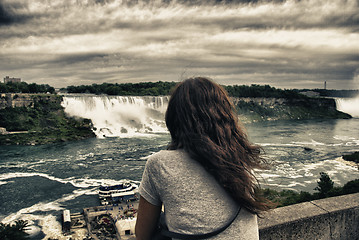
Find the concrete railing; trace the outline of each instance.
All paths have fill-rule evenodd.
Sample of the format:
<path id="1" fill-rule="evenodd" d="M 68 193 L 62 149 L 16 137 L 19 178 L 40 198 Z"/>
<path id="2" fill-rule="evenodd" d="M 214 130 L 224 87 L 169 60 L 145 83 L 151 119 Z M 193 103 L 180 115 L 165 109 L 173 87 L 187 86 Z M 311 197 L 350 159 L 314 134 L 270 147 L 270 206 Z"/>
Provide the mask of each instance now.
<path id="1" fill-rule="evenodd" d="M 265 214 L 262 219 L 258 219 L 260 236 L 260 240 L 289 240 L 293 239 L 318 240 L 359 240 L 359 193 L 347 195 L 329 198 L 302 203 L 275 209 Z"/>

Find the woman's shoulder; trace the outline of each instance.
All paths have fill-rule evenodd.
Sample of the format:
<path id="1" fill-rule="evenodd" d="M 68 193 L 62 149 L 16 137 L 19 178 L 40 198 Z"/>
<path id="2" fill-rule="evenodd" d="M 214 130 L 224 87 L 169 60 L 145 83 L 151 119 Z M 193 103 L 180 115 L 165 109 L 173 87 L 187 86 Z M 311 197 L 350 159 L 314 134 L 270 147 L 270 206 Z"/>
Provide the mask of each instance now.
<path id="1" fill-rule="evenodd" d="M 182 162 L 184 157 L 186 153 L 184 151 L 178 150 L 162 150 L 160 151 L 155 153 L 149 156 L 147 159 L 145 167 L 145 171 L 149 173 L 154 176 L 159 177 L 159 176 L 164 177 L 164 175 L 168 174 L 169 170 L 172 171 L 176 171 L 179 167 L 180 162 Z"/>
<path id="2" fill-rule="evenodd" d="M 190 162 L 190 160 L 189 156 L 185 151 L 181 149 L 176 149 L 178 150 L 162 150 L 153 154 L 147 159 L 147 163 L 146 164 L 148 168 L 159 169 L 167 169 L 169 168 L 176 169 L 186 163 Z"/>
<path id="3" fill-rule="evenodd" d="M 173 159 L 182 158 L 187 155 L 185 151 L 181 149 L 177 149 L 175 150 L 162 150 L 153 154 L 150 157 L 149 155 L 148 161 L 157 161 L 168 160 Z"/>

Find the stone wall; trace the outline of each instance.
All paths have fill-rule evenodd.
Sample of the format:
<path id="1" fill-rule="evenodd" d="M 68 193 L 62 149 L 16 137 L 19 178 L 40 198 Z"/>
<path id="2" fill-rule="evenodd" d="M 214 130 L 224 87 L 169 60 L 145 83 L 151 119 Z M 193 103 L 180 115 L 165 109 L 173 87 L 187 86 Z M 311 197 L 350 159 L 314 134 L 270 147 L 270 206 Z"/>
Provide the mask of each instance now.
<path id="1" fill-rule="evenodd" d="M 260 235 L 260 240 L 277 240 L 306 239 L 310 240 L 314 239 L 331 240 L 359 240 L 359 193 L 341 196 L 323 199 L 289 206 L 275 209 L 265 214 L 264 217 L 258 220 Z"/>

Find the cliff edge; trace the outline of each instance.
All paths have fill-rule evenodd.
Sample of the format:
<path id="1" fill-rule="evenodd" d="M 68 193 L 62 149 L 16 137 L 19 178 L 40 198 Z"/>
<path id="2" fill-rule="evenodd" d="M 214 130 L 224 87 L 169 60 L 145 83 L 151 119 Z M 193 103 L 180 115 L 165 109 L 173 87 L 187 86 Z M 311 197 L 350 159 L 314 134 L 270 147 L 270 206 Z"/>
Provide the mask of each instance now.
<path id="1" fill-rule="evenodd" d="M 54 94 L 34 94 L 12 93 L 0 94 L 0 145 L 32 145 L 77 140 L 96 137 L 92 130 L 92 124 L 90 120 L 86 119 L 77 119 L 69 117 L 64 113 L 64 109 L 61 105 L 62 97 Z"/>
<path id="2" fill-rule="evenodd" d="M 274 120 L 293 120 L 316 119 L 347 119 L 352 118 L 349 114 L 338 111 L 335 100 L 331 98 L 311 98 L 306 98 L 231 98 L 239 115 L 240 120 L 244 122 L 252 122 Z"/>

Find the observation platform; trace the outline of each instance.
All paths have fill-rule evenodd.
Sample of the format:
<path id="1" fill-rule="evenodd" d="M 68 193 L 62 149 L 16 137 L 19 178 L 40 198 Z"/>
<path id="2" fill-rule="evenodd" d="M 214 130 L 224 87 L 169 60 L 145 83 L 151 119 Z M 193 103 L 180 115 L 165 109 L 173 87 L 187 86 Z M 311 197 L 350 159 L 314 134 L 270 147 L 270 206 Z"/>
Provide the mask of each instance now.
<path id="1" fill-rule="evenodd" d="M 262 218 L 258 220 L 259 226 L 260 240 L 297 240 L 301 239 L 344 240 L 359 240 L 359 193 L 352 194 L 311 201 L 274 209 L 265 214 Z"/>

